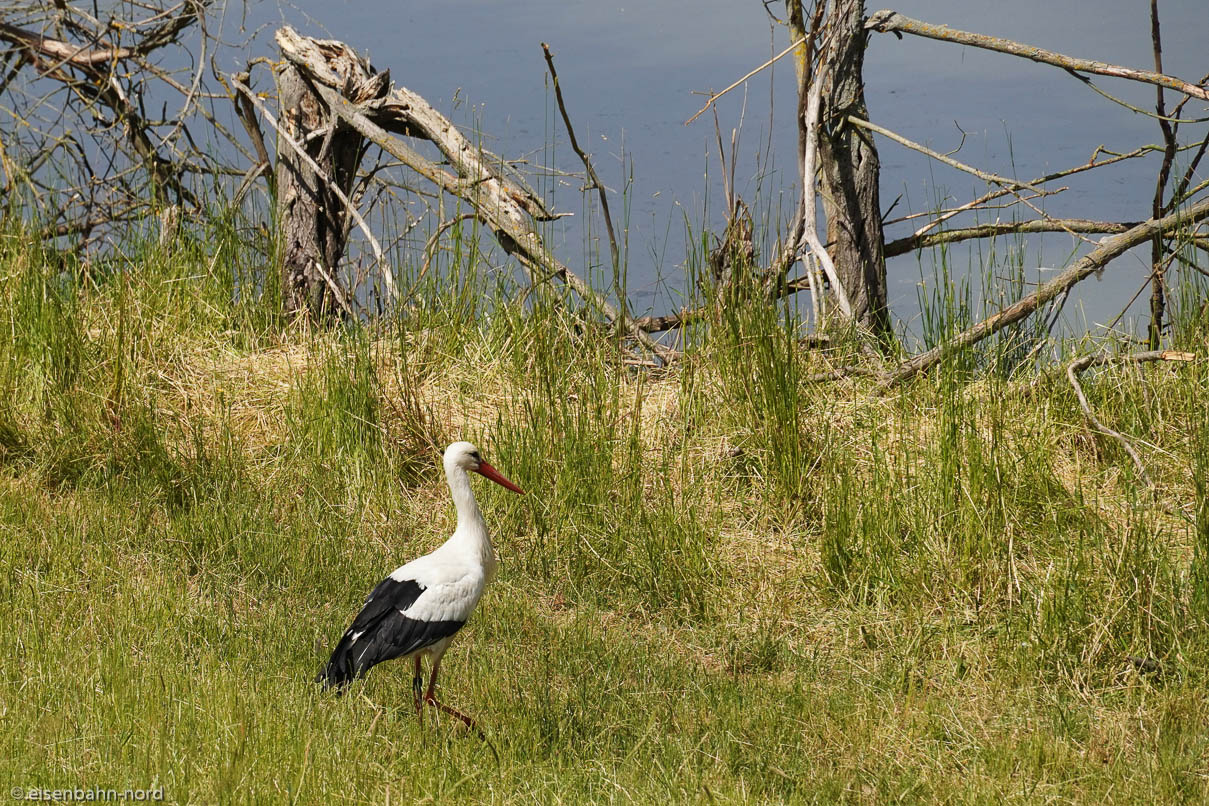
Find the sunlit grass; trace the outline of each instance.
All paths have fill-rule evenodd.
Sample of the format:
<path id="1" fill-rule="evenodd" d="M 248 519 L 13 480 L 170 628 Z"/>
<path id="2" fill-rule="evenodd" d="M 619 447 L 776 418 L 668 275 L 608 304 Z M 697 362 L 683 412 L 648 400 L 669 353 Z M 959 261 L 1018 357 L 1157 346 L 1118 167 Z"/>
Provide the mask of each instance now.
<path id="1" fill-rule="evenodd" d="M 638 371 L 620 361 L 611 335 L 540 290 L 519 307 L 505 281 L 467 264 L 455 285 L 424 278 L 411 305 L 394 320 L 322 331 L 280 319 L 274 303 L 229 280 L 254 260 L 225 224 L 195 243 L 138 245 L 111 265 L 78 266 L 32 248 L 19 231 L 0 238 L 0 619 L 0 769 L 13 787 L 160 786 L 174 802 L 488 802 L 879 802 L 1197 801 L 1209 796 L 1209 506 L 1209 377 L 1204 359 L 1209 320 L 1194 287 L 1179 299 L 1172 346 L 1199 353 L 1194 364 L 1104 368 L 1083 379 L 1091 403 L 1110 424 L 1137 439 L 1159 488 L 1157 507 L 1119 446 L 1092 435 L 1063 379 L 1035 376 L 1002 341 L 886 395 L 862 381 L 810 384 L 827 358 L 800 345 L 792 311 L 752 300 L 731 305 L 694 328 L 690 353 L 669 373 Z M 453 438 L 472 438 L 529 496 L 477 487 L 501 556 L 501 575 L 443 663 L 443 698 L 479 718 L 497 752 L 431 713 L 422 731 L 411 710 L 409 670 L 385 664 L 344 698 L 321 695 L 311 680 L 332 643 L 380 576 L 445 539 L 455 518 L 438 467 L 439 450 Z M 948 290 L 933 296 L 927 325 L 940 335 L 966 315 Z"/>

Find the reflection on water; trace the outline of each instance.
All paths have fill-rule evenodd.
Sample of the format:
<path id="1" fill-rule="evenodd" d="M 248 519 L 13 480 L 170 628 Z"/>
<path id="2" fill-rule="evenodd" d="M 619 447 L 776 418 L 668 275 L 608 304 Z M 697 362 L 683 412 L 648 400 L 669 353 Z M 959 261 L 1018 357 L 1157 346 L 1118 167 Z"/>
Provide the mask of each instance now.
<path id="1" fill-rule="evenodd" d="M 524 3 L 352 0 L 258 5 L 248 27 L 285 21 L 311 35 L 329 35 L 370 53 L 375 63 L 460 123 L 477 123 L 495 152 L 511 157 L 549 158 L 542 145 L 555 140 L 554 163 L 562 170 L 579 171 L 547 93 L 540 42 L 550 43 L 580 140 L 592 152 L 599 174 L 616 191 L 626 186 L 627 160 L 632 160 L 629 221 L 629 295 L 637 308 L 661 312 L 679 304 L 676 293 L 683 283 L 684 218 L 720 229 L 721 181 L 710 115 L 687 127 L 684 123 L 703 103 L 702 91 L 721 89 L 787 45 L 785 30 L 771 24 L 760 0 L 661 0 L 655 3 L 530 0 Z M 918 38 L 874 35 L 865 70 L 869 112 L 876 122 L 944 152 L 961 146 L 956 158 L 991 172 L 1029 178 L 1085 162 L 1099 144 L 1121 152 L 1161 138 L 1155 121 L 1117 106 L 1060 71 L 1020 59 Z M 1096 3 L 1044 0 L 905 0 L 893 7 L 911 17 L 1017 40 L 1074 55 L 1143 68 L 1153 67 L 1147 4 L 1129 0 L 1102 0 Z M 724 137 L 742 121 L 737 190 L 759 212 L 782 222 L 796 200 L 793 71 L 786 60 L 718 104 Z M 1040 203 L 1049 214 L 1109 220 L 1138 220 L 1148 217 L 1158 160 L 1155 156 L 1063 182 L 1069 189 Z M 893 217 L 970 200 L 986 190 L 979 181 L 881 139 L 883 205 L 901 197 Z M 1209 26 L 1203 0 L 1161 1 L 1165 71 L 1194 81 L 1209 70 L 1203 45 Z M 1089 322 L 1113 318 L 1146 277 L 1145 255 L 1123 257 L 1079 291 Z M 577 213 L 559 222 L 552 245 L 571 266 L 584 265 L 583 204 L 578 183 L 563 181 L 553 188 L 555 208 Z M 904 256 L 889 264 L 891 304 L 896 315 L 911 324 L 918 319 L 917 284 L 931 274 L 930 257 Z M 1024 249 L 1024 265 L 1062 265 L 1080 245 L 1066 234 L 1030 238 Z M 1155 93 L 1151 86 L 1102 78 L 1096 84 L 1138 107 L 1153 108 Z M 951 249 L 955 271 L 980 266 L 988 252 L 985 245 Z M 1031 210 L 983 212 L 983 222 L 996 215 L 1032 217 Z M 1189 104 L 1185 112 L 1204 117 L 1204 104 Z M 910 232 L 906 224 L 890 228 L 891 239 Z M 1186 125 L 1188 137 L 1206 128 Z M 469 103 L 454 111 L 455 96 Z M 270 29 L 260 39 L 269 48 Z"/>

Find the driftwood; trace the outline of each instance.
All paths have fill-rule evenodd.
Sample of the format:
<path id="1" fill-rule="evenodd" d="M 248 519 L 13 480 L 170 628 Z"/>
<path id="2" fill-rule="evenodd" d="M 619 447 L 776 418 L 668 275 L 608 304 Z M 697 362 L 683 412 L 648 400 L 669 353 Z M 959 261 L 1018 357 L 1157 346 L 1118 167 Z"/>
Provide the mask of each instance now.
<path id="1" fill-rule="evenodd" d="M 425 99 L 404 87 L 392 86 L 386 73 L 371 74 L 356 84 L 332 67 L 355 59 L 369 74 L 371 68 L 342 43 L 303 37 L 287 26 L 277 30 L 276 40 L 284 58 L 305 74 L 333 116 L 437 186 L 443 192 L 458 196 L 470 203 L 479 219 L 491 229 L 503 249 L 518 260 L 534 284 L 558 277 L 609 322 L 619 322 L 626 333 L 664 361 L 673 359 L 675 352 L 651 338 L 636 322 L 554 257 L 538 234 L 533 222 L 552 218 L 539 198 L 505 173 L 502 160 L 470 142 L 450 121 L 434 109 Z M 428 140 L 439 149 L 452 171 L 420 155 L 397 135 Z M 374 91 L 356 92 L 375 80 Z"/>
<path id="2" fill-rule="evenodd" d="M 336 269 L 345 254 L 347 235 L 341 210 L 359 220 L 381 262 L 381 250 L 350 200 L 364 143 L 355 131 L 329 122 L 305 74 L 287 61 L 275 71 L 283 118 L 279 125 L 251 91 L 234 80 L 233 85 L 259 109 L 279 135 L 276 177 L 278 219 L 282 245 L 281 273 L 284 303 L 289 314 L 305 310 L 318 319 L 332 308 L 329 298 L 348 315 L 353 314 L 345 291 L 335 279 Z M 365 63 L 351 59 L 336 61 L 346 82 L 362 85 L 367 77 Z M 326 129 L 325 137 L 310 137 Z M 391 276 L 387 267 L 382 274 Z"/>
<path id="3" fill-rule="evenodd" d="M 950 209 L 911 215 L 887 223 L 928 217 L 927 222 L 905 237 L 884 244 L 884 255 L 893 256 L 934 245 L 1015 233 L 1066 232 L 1091 244 L 1087 234 L 1119 236 L 1101 240 L 1090 254 L 1036 292 L 960 335 L 947 344 L 904 362 L 889 373 L 850 367 L 820 375 L 819 379 L 860 374 L 879 376 L 889 386 L 935 365 L 945 349 L 961 349 L 1029 315 L 1037 308 L 1066 294 L 1073 285 L 1130 248 L 1169 231 L 1171 227 L 1205 219 L 1203 205 L 1195 204 L 1195 195 L 1205 189 L 1206 183 L 1190 188 L 1192 174 L 1209 146 L 1209 140 L 1174 148 L 1178 151 L 1192 150 L 1191 163 L 1161 211 L 1146 222 L 1057 218 L 1045 214 L 1032 202 L 1037 198 L 1063 192 L 1067 187 L 1048 187 L 1056 180 L 1160 151 L 1166 159 L 1173 151 L 1168 137 L 1162 146 L 1145 145 L 1119 154 L 1099 145 L 1085 163 L 1029 180 L 1017 180 L 977 169 L 908 140 L 855 114 L 846 116 L 846 125 L 876 132 L 996 185 L 978 198 Z M 807 263 L 802 278 L 780 280 L 773 299 L 809 289 L 817 296 L 821 285 L 809 260 L 819 254 L 832 286 L 843 293 L 849 285 L 839 281 L 828 259 L 834 250 L 803 224 L 814 219 L 805 202 L 813 201 L 812 184 L 807 178 L 819 164 L 818 141 L 822 87 L 814 72 L 827 70 L 829 39 L 835 32 L 826 28 L 822 4 L 814 6 L 815 20 L 807 27 L 801 2 L 789 2 L 790 46 L 710 99 L 692 121 L 724 94 L 793 51 L 801 90 L 801 129 L 799 158 L 803 169 L 803 196 L 788 243 L 797 247 L 777 249 L 769 268 L 783 278 L 798 259 Z M 920 23 L 890 12 L 877 12 L 864 23 L 865 30 L 921 32 L 925 29 L 937 38 L 983 45 L 1019 55 L 1042 55 L 1044 60 L 1069 69 L 1085 69 L 1189 91 L 1186 101 L 1203 93 L 1196 86 L 1158 72 L 1137 71 L 1051 54 L 1024 45 Z M 938 231 L 945 222 L 962 213 L 990 209 L 992 202 L 1004 196 L 1016 197 L 999 208 L 1022 203 L 1037 212 L 1038 218 L 1021 221 L 1003 221 Z M 653 331 L 676 328 L 708 314 L 709 305 L 638 319 L 640 327 Z M 1209 249 L 1209 241 L 1184 228 L 1182 233 L 1197 247 Z M 1177 201 L 1188 205 L 1182 212 L 1173 214 Z M 812 108 L 812 95 L 821 100 Z"/>

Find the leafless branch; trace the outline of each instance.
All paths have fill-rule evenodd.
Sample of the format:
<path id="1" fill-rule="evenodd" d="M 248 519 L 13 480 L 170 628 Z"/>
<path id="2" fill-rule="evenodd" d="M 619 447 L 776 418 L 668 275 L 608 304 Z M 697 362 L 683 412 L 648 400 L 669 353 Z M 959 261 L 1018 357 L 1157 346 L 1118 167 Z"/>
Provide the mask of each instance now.
<path id="1" fill-rule="evenodd" d="M 858 118 L 848 117 L 847 122 L 882 135 L 906 147 L 959 170 L 970 174 L 989 183 L 997 184 L 1006 188 L 1026 188 L 1038 193 L 1044 193 L 1041 189 L 1028 183 L 983 171 L 956 160 L 947 154 L 941 153 L 908 139 L 886 128 Z"/>
<path id="2" fill-rule="evenodd" d="M 353 203 L 340 189 L 337 184 L 326 177 L 324 172 L 300 144 L 295 141 L 278 123 L 276 119 L 250 89 L 232 76 L 231 80 L 236 89 L 256 107 L 279 136 L 308 166 L 317 176 L 324 177 L 327 181 L 327 186 L 342 203 L 367 240 L 379 265 L 381 276 L 392 300 L 398 299 L 398 291 L 394 281 L 392 269 L 387 262 L 378 240 Z M 334 293 L 338 293 L 338 286 L 325 272 L 324 276 Z M 341 302 L 347 311 L 347 303 Z"/>
<path id="3" fill-rule="evenodd" d="M 435 255 L 435 248 L 441 236 L 449 229 L 465 220 L 475 219 L 476 215 L 472 213 L 463 213 L 439 224 L 426 243 L 423 251 L 424 257 L 421 269 L 414 283 L 403 298 L 404 302 L 410 300 L 415 293 L 420 283 L 429 270 L 432 260 Z"/>
<path id="4" fill-rule="evenodd" d="M 1021 182 L 980 170 L 954 159 L 950 156 L 926 147 L 885 128 L 861 119 L 849 116 L 846 120 L 852 124 L 877 133 L 940 162 L 977 177 L 987 182 L 1000 185 L 1006 192 L 1016 196 L 1017 200 L 1047 220 L 1056 220 L 1049 217 L 1028 198 L 1019 193 L 1019 188 L 1031 189 L 1037 196 L 1049 195 L 1055 191 L 1049 191 Z M 1059 228 L 1077 237 L 1077 230 L 1059 227 Z"/>
<path id="5" fill-rule="evenodd" d="M 0 21 L 0 41 L 9 45 L 4 61 L 7 71 L 0 84 L 5 99 L 0 135 L 6 146 L 1 157 L 10 193 L 18 180 L 22 192 L 4 200 L 9 211 L 25 205 L 44 220 L 43 232 L 48 238 L 108 229 L 131 218 L 154 213 L 174 199 L 196 209 L 200 204 L 189 176 L 243 177 L 248 169 L 224 163 L 212 136 L 196 143 L 191 127 L 195 118 L 220 138 L 232 138 L 208 109 L 213 96 L 203 82 L 204 63 L 215 39 L 206 31 L 205 16 L 212 0 L 117 4 L 102 19 L 67 2 L 39 3 L 29 0 L 18 22 L 15 16 Z M 181 95 L 169 113 L 166 91 Z M 150 98 L 165 111 L 159 115 L 149 113 Z M 144 177 L 151 177 L 153 199 L 147 199 Z"/>
<path id="6" fill-rule="evenodd" d="M 1151 315 L 1148 327 L 1148 337 L 1151 350 L 1157 350 L 1160 344 L 1166 305 L 1164 286 L 1163 233 L 1156 233 L 1151 239 Z M 1164 146 L 1162 163 L 1155 184 L 1152 203 L 1152 217 L 1160 217 L 1164 209 L 1163 200 L 1177 146 L 1173 124 L 1165 118 L 1166 113 L 1163 87 L 1159 85 L 1156 89 L 1156 112 Z M 1157 0 L 1151 0 L 1150 7 L 1152 45 L 1156 71 L 1162 72 L 1162 52 Z"/>
<path id="7" fill-rule="evenodd" d="M 798 39 L 782 51 L 717 93 L 711 93 L 708 102 L 685 122 L 686 126 L 692 123 L 712 107 L 722 97 L 773 64 L 806 42 L 806 37 Z"/>
<path id="8" fill-rule="evenodd" d="M 989 238 L 1009 234 L 1052 232 L 1070 232 L 1102 234 L 1121 234 L 1141 222 L 1109 222 L 1084 219 L 1047 219 L 987 224 L 920 235 L 914 235 L 888 242 L 885 248 L 886 257 L 896 256 L 944 243 L 953 243 L 974 239 Z"/>
<path id="9" fill-rule="evenodd" d="M 1118 442 L 1131 457 L 1139 475 L 1148 488 L 1154 489 L 1154 483 L 1148 474 L 1140 456 L 1133 444 L 1121 433 L 1110 428 L 1097 418 L 1092 410 L 1078 379 L 1079 375 L 1090 367 L 1113 363 L 1139 363 L 1153 361 L 1178 361 L 1185 362 L 1195 360 L 1195 355 L 1191 353 L 1172 351 L 1150 351 L 1123 355 L 1113 355 L 1102 353 L 1085 356 L 1071 362 L 1066 369 L 1066 375 L 1077 396 L 1080 407 L 1089 423 L 1094 429 Z"/>
<path id="10" fill-rule="evenodd" d="M 583 164 L 592 188 L 597 191 L 610 247 L 614 276 L 620 271 L 621 261 L 616 235 L 609 207 L 606 189 L 600 180 L 588 156 L 579 145 L 565 104 L 560 82 L 554 65 L 553 56 L 547 43 L 542 42 L 541 45 L 553 84 L 557 105 L 566 129 L 571 147 Z"/>
<path id="11" fill-rule="evenodd" d="M 896 384 L 933 367 L 947 354 L 971 345 L 1026 317 L 1045 304 L 1131 248 L 1144 243 L 1156 233 L 1171 231 L 1209 218 L 1209 198 L 1157 220 L 1151 219 L 1118 235 L 1106 237 L 1099 245 L 1052 280 L 1039 287 L 1036 291 L 930 350 L 903 362 L 883 381 L 883 387 Z"/>
<path id="12" fill-rule="evenodd" d="M 866 22 L 866 29 L 887 33 L 907 33 L 923 37 L 952 42 L 1009 54 L 1067 69 L 1133 80 L 1171 89 L 1204 100 L 1209 100 L 1209 90 L 1178 78 L 1160 73 L 1123 67 L 1098 61 L 1077 58 L 1002 38 L 952 29 L 947 26 L 931 24 L 910 18 L 891 10 L 881 10 L 870 15 Z"/>

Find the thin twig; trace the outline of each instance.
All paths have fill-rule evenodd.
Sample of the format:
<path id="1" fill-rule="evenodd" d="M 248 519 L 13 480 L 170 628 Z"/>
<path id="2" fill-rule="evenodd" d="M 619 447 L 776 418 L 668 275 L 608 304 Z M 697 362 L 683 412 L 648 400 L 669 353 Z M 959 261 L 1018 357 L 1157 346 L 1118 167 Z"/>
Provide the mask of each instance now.
<path id="1" fill-rule="evenodd" d="M 610 247 L 613 268 L 615 275 L 621 270 L 620 254 L 605 188 L 600 181 L 588 156 L 582 149 L 577 141 L 569 115 L 566 108 L 559 80 L 548 44 L 543 42 L 541 46 L 553 83 L 557 105 L 567 131 L 570 145 L 583 164 L 593 188 L 598 192 Z"/>
<path id="2" fill-rule="evenodd" d="M 769 67 L 806 41 L 805 37 L 798 39 L 782 51 L 717 93 L 712 93 L 706 104 L 685 122 L 686 126 L 692 123 L 715 104 L 720 98 L 745 82 L 763 70 Z"/>
<path id="3" fill-rule="evenodd" d="M 1129 103 L 1107 92 L 1098 86 L 1089 78 L 1070 69 L 1068 73 L 1089 88 L 1106 99 L 1135 113 L 1158 120 L 1162 120 L 1172 123 L 1198 123 L 1205 122 L 1208 118 L 1181 118 L 1152 112 Z"/>
<path id="4" fill-rule="evenodd" d="M 235 91 L 232 95 L 232 101 L 237 115 L 252 143 L 259 161 L 267 165 L 271 165 L 272 161 L 265 143 L 263 135 L 255 115 L 254 108 L 243 93 Z M 246 85 L 250 83 L 250 64 L 249 70 L 236 75 L 236 79 Z"/>
<path id="5" fill-rule="evenodd" d="M 1079 382 L 1078 375 L 1091 367 L 1111 363 L 1123 363 L 1127 362 L 1140 363 L 1150 361 L 1192 361 L 1196 357 L 1192 353 L 1172 351 L 1149 351 L 1125 355 L 1095 354 L 1082 357 L 1073 361 L 1067 366 L 1066 375 L 1077 396 L 1080 407 L 1089 423 L 1094 429 L 1118 442 L 1133 460 L 1139 476 L 1148 488 L 1154 489 L 1155 485 L 1148 473 L 1137 450 L 1124 435 L 1108 427 L 1095 416 Z"/>
<path id="6" fill-rule="evenodd" d="M 1157 351 L 1161 342 L 1163 322 L 1166 309 L 1166 294 L 1164 286 L 1165 267 L 1162 262 L 1164 241 L 1161 231 L 1151 238 L 1151 317 L 1148 329 L 1149 347 Z M 1176 131 L 1178 126 L 1165 119 L 1166 111 L 1163 87 L 1159 85 L 1156 89 L 1156 111 L 1164 145 L 1163 159 L 1156 180 L 1152 203 L 1152 218 L 1160 217 L 1166 208 L 1163 201 L 1177 149 Z M 1156 72 L 1162 72 L 1162 49 L 1157 0 L 1150 0 L 1150 12 L 1152 47 Z"/>
<path id="7" fill-rule="evenodd" d="M 1045 191 L 1028 183 L 982 171 L 913 141 L 879 125 L 848 115 L 847 122 L 882 135 L 904 146 L 957 169 L 975 176 L 989 183 L 993 183 L 1005 187 L 1026 188 L 1040 194 Z"/>
<path id="8" fill-rule="evenodd" d="M 410 300 L 418 288 L 420 283 L 426 275 L 430 267 L 432 259 L 435 254 L 435 247 L 441 235 L 449 229 L 462 221 L 477 218 L 474 213 L 462 213 L 447 221 L 441 223 L 427 241 L 424 250 L 424 260 L 420 271 L 410 289 L 401 299 L 401 303 L 405 303 Z"/>

